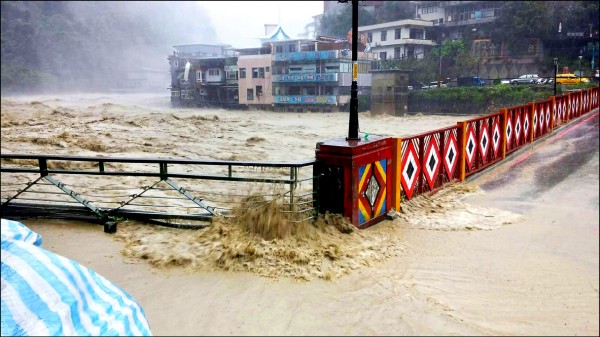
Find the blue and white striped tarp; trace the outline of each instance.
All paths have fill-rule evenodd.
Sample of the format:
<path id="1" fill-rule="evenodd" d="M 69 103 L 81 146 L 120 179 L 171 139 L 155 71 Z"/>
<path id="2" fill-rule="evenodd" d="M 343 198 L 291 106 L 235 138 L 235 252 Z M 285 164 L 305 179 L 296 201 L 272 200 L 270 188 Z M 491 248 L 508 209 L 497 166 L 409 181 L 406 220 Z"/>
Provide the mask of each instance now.
<path id="1" fill-rule="evenodd" d="M 1 228 L 0 235 L 2 241 L 9 240 L 16 240 L 34 244 L 36 246 L 42 246 L 42 239 L 40 234 L 34 232 L 21 223 L 19 222 L 5 219 L 1 219 Z"/>
<path id="2" fill-rule="evenodd" d="M 46 250 L 41 247 L 41 236 L 19 222 L 2 219 L 1 238 L 1 336 L 41 335 L 50 336 L 141 336 L 151 335 L 148 323 L 143 310 L 133 298 L 119 287 L 93 271 L 72 260 Z"/>

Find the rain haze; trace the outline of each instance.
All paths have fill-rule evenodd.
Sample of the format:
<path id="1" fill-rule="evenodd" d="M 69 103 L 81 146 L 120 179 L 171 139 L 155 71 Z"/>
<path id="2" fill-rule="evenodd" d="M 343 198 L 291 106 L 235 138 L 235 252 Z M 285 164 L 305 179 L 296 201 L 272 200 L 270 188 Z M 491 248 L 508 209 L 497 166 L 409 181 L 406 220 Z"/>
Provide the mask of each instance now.
<path id="1" fill-rule="evenodd" d="M 42 238 L 42 248 L 82 264 L 121 288 L 141 304 L 153 336 L 425 335 L 430 336 L 599 336 L 599 218 L 598 83 L 594 84 L 593 110 L 576 117 L 586 96 L 561 85 L 561 97 L 551 95 L 557 84 L 503 84 L 500 80 L 537 72 L 546 79 L 555 72 L 554 57 L 572 70 L 598 60 L 598 44 L 592 51 L 583 41 L 595 42 L 598 13 L 598 1 L 441 1 L 420 2 L 445 24 L 425 21 L 415 33 L 414 1 L 373 1 L 379 9 L 358 8 L 379 41 L 386 22 L 407 21 L 385 35 L 389 44 L 358 53 L 359 75 L 367 84 L 358 95 L 359 140 L 348 141 L 352 75 L 350 41 L 343 40 L 352 24 L 351 3 L 330 8 L 321 1 L 1 1 L 0 210 L 3 219 L 18 220 Z M 299 39 L 325 5 L 329 8 L 314 41 L 276 40 L 260 48 L 266 25 L 280 25 L 291 39 Z M 409 78 L 428 83 L 443 72 L 442 78 L 480 74 L 488 83 L 483 87 L 425 87 L 407 85 Z M 354 209 L 353 214 L 374 214 L 379 204 L 383 221 L 359 230 L 344 216 L 319 209 Z M 446 33 L 448 57 L 433 38 L 461 27 L 439 5 L 454 7 L 464 20 L 462 40 Z M 21 278 L 21 266 L 2 274 L 2 336 L 25 335 L 6 331 L 4 307 L 9 289 L 5 277 Z M 55 306 L 94 320 L 100 317 L 83 295 L 83 302 Z M 431 47 L 431 51 L 388 59 L 405 43 Z M 486 59 L 462 42 L 498 46 Z M 482 17 L 481 29 L 472 30 L 475 5 L 498 18 Z M 537 31 L 539 40 L 530 53 L 526 34 Z M 28 318 L 33 306 L 11 299 Z M 218 209 L 231 216 L 216 216 L 205 222 L 205 214 Z M 102 222 L 114 224 L 113 233 L 103 232 Z M 6 233 L 3 229 L 2 267 L 5 263 Z M 377 100 L 386 101 L 385 110 L 376 111 Z M 564 35 L 554 39 L 560 19 Z M 128 218 L 145 212 L 149 220 Z M 437 36 L 428 34 L 428 29 L 442 29 Z M 57 325 L 66 320 L 51 319 L 48 323 Z"/>
<path id="2" fill-rule="evenodd" d="M 4 94 L 68 92 L 121 92 L 134 89 L 135 76 L 141 72 L 155 74 L 152 89 L 157 92 L 164 92 L 169 84 L 169 66 L 166 59 L 176 45 L 193 44 L 227 44 L 236 48 L 257 47 L 261 44 L 259 38 L 265 35 L 265 24 L 281 24 L 288 35 L 293 38 L 304 32 L 305 26 L 315 20 L 312 16 L 323 13 L 323 1 L 236 2 L 224 1 L 178 2 L 151 2 L 129 1 L 105 2 L 100 1 L 74 2 L 39 2 L 33 1 L 15 2 L 2 2 L 2 89 Z"/>
<path id="3" fill-rule="evenodd" d="M 218 39 L 223 43 L 230 44 L 237 48 L 256 47 L 260 45 L 259 38 L 265 35 L 264 24 L 280 24 L 284 30 L 290 37 L 295 38 L 304 32 L 305 25 L 314 21 L 313 16 L 323 14 L 323 1 L 199 1 L 199 6 L 206 9 L 216 30 Z"/>

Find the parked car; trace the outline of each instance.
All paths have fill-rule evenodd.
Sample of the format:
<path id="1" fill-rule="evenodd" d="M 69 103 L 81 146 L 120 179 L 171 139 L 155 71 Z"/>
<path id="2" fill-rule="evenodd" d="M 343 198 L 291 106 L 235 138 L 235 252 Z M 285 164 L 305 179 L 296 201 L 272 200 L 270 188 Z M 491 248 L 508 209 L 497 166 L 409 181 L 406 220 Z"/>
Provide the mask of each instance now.
<path id="1" fill-rule="evenodd" d="M 428 84 L 430 85 L 423 86 L 422 89 L 427 89 L 436 88 L 438 87 L 438 83 L 437 81 L 433 81 Z M 447 87 L 447 84 L 443 82 L 442 81 L 440 87 Z"/>
<path id="2" fill-rule="evenodd" d="M 458 77 L 457 80 L 457 86 L 483 86 L 485 85 L 485 81 L 479 77 L 475 76 L 464 76 L 462 77 Z"/>
<path id="3" fill-rule="evenodd" d="M 510 84 L 516 85 L 519 84 L 531 84 L 536 82 L 539 77 L 537 74 L 524 74 L 526 75 L 522 75 L 515 79 L 510 80 Z"/>
<path id="4" fill-rule="evenodd" d="M 568 73 L 566 74 L 557 74 L 556 77 L 556 82 L 562 84 L 571 84 L 588 83 L 591 81 L 587 78 L 580 77 L 572 73 Z"/>

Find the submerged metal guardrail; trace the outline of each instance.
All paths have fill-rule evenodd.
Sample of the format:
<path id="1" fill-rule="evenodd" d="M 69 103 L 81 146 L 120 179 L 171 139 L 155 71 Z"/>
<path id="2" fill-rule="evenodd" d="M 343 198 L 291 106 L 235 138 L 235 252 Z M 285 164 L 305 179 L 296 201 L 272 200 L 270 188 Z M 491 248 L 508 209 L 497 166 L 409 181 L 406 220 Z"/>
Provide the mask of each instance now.
<path id="1" fill-rule="evenodd" d="M 158 219 L 171 219 L 206 220 L 215 215 L 234 216 L 235 211 L 274 201 L 279 204 L 280 211 L 288 216 L 290 221 L 305 221 L 316 217 L 316 200 L 314 191 L 318 190 L 314 178 L 314 160 L 292 163 L 202 160 L 187 159 L 94 157 L 47 155 L 9 154 L 0 154 L 1 197 L 0 211 L 3 215 L 38 215 L 63 217 L 67 215 L 94 216 L 103 223 L 121 218 L 149 220 Z"/>

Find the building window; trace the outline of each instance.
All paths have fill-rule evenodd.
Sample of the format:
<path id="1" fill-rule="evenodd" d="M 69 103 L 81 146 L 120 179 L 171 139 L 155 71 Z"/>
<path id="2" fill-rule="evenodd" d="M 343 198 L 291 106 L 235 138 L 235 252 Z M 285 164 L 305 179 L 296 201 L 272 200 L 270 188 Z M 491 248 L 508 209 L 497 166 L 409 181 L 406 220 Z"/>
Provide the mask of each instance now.
<path id="1" fill-rule="evenodd" d="M 240 68 L 239 71 L 239 77 L 242 78 L 246 78 L 246 69 L 244 68 Z"/>
<path id="2" fill-rule="evenodd" d="M 270 72 L 270 67 L 266 67 L 265 70 L 266 73 Z"/>
<path id="3" fill-rule="evenodd" d="M 395 29 L 395 38 L 396 40 L 401 39 L 401 29 Z"/>
<path id="4" fill-rule="evenodd" d="M 410 38 L 413 39 L 424 39 L 424 31 L 419 29 L 411 29 L 410 32 Z"/>
<path id="5" fill-rule="evenodd" d="M 437 12 L 437 5 L 430 4 L 428 5 L 423 6 L 421 10 L 423 14 L 432 13 Z"/>
<path id="6" fill-rule="evenodd" d="M 337 64 L 326 64 L 325 67 L 325 71 L 326 73 L 333 72 L 339 72 L 340 70 L 340 65 L 336 63 Z"/>
<path id="7" fill-rule="evenodd" d="M 291 73 L 295 73 L 302 72 L 302 67 L 300 66 L 290 66 L 289 68 L 289 72 Z"/>
<path id="8" fill-rule="evenodd" d="M 290 45 L 288 47 L 289 52 L 296 52 L 296 45 L 294 44 Z"/>
<path id="9" fill-rule="evenodd" d="M 265 78 L 265 69 L 262 67 L 258 68 L 252 68 L 252 78 Z"/>
<path id="10" fill-rule="evenodd" d="M 395 47 L 394 50 L 394 58 L 396 59 L 400 59 L 401 57 L 401 48 L 399 47 Z"/>
<path id="11" fill-rule="evenodd" d="M 254 96 L 253 91 L 254 93 L 253 89 L 247 89 L 247 100 L 249 101 L 254 100 Z"/>
<path id="12" fill-rule="evenodd" d="M 387 31 L 381 31 L 381 41 L 386 41 L 387 39 Z"/>
<path id="13" fill-rule="evenodd" d="M 219 76 L 220 72 L 219 69 L 209 69 L 209 75 L 212 76 Z"/>
<path id="14" fill-rule="evenodd" d="M 283 47 L 282 45 L 278 45 L 277 47 L 276 45 L 276 53 L 283 53 Z"/>
<path id="15" fill-rule="evenodd" d="M 226 78 L 230 80 L 236 80 L 238 75 L 238 72 L 236 71 L 230 71 L 226 72 Z"/>
<path id="16" fill-rule="evenodd" d="M 197 72 L 196 70 L 196 82 L 200 83 L 201 81 L 202 83 L 202 71 L 198 70 Z"/>
<path id="17" fill-rule="evenodd" d="M 381 52 L 379 53 L 380 59 L 381 60 L 386 60 L 387 56 L 387 52 Z"/>
<path id="18" fill-rule="evenodd" d="M 372 42 L 373 41 L 372 34 L 371 32 L 367 33 L 368 41 L 368 42 Z"/>
<path id="19" fill-rule="evenodd" d="M 256 86 L 256 96 L 259 97 L 263 95 L 262 86 Z"/>

